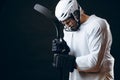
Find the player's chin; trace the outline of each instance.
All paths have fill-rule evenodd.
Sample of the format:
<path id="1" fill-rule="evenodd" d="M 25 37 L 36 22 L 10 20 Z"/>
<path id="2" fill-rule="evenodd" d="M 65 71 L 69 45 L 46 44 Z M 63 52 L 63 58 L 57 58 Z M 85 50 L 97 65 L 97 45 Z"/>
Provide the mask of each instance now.
<path id="1" fill-rule="evenodd" d="M 78 29 L 77 26 L 73 26 L 70 28 L 74 31 L 76 31 Z"/>

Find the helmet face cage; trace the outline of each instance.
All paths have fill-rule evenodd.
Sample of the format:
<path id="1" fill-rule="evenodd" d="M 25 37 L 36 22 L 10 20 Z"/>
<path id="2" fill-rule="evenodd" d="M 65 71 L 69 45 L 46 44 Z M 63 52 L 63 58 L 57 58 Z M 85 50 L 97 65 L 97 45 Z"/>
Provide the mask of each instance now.
<path id="1" fill-rule="evenodd" d="M 68 27 L 66 24 L 64 27 L 65 31 L 71 31 L 69 32 L 74 31 L 75 31 L 79 30 L 80 24 L 80 10 L 79 9 L 75 11 L 74 10 L 73 14 L 71 14 L 69 18 L 72 18 L 76 21 L 77 25 L 77 26 L 73 28 L 74 27 Z M 67 19 L 68 19 L 68 18 L 67 17 Z"/>

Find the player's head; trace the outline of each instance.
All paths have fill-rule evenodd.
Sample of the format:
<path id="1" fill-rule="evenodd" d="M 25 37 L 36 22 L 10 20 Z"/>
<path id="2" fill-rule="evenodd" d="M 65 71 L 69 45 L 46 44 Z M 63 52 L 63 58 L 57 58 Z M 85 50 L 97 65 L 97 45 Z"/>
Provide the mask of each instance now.
<path id="1" fill-rule="evenodd" d="M 78 30 L 78 29 L 80 25 L 80 19 L 82 12 L 82 10 L 80 6 L 76 0 L 60 0 L 57 5 L 55 11 L 55 15 L 59 21 L 63 22 L 64 25 L 65 23 L 65 30 L 70 31 L 74 31 Z"/>

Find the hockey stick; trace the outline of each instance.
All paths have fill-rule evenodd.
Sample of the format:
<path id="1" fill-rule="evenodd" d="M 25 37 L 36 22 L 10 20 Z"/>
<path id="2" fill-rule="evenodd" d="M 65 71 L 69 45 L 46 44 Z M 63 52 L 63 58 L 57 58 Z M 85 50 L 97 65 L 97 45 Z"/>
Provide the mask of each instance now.
<path id="1" fill-rule="evenodd" d="M 61 35 L 60 34 L 60 30 L 61 24 L 56 17 L 52 14 L 50 10 L 49 10 L 45 7 L 39 4 L 35 4 L 34 9 L 45 16 L 49 19 L 51 20 L 55 27 L 56 31 L 56 36 L 60 41 Z M 59 68 L 60 76 L 59 80 L 69 80 L 69 71 L 65 71 L 67 70 L 61 68 L 60 70 Z M 59 54 L 59 53 L 58 52 L 58 54 Z M 55 54 L 54 53 L 54 55 L 55 55 Z M 54 56 L 54 58 L 55 58 L 55 57 Z"/>
<path id="2" fill-rule="evenodd" d="M 49 19 L 51 20 L 55 27 L 56 31 L 56 36 L 59 40 L 60 36 L 60 28 L 61 24 L 58 20 L 52 13 L 52 12 L 45 7 L 39 4 L 35 4 L 34 9 L 45 16 Z"/>

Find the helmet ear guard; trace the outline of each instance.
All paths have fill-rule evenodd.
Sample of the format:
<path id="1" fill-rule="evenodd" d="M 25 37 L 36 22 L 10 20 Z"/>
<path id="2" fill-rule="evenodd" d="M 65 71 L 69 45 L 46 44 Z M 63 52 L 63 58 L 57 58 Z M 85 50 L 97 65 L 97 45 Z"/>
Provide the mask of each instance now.
<path id="1" fill-rule="evenodd" d="M 77 11 L 74 11 L 73 15 L 75 19 L 77 22 L 80 21 L 80 10 L 75 10 Z"/>

